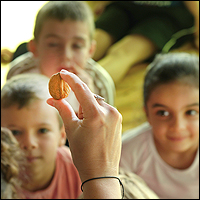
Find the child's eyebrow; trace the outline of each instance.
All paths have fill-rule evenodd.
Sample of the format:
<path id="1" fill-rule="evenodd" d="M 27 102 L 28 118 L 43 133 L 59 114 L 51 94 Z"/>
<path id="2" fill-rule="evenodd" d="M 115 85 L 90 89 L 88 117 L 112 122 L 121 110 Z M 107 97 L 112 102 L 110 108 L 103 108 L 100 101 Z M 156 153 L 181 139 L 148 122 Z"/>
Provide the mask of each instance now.
<path id="1" fill-rule="evenodd" d="M 199 106 L 199 103 L 194 103 L 192 104 L 186 106 L 188 107 L 195 106 Z"/>
<path id="2" fill-rule="evenodd" d="M 62 39 L 59 35 L 51 33 L 46 35 L 45 34 L 45 39 L 47 39 L 51 37 L 58 38 L 58 39 Z M 74 39 L 79 40 L 86 41 L 86 38 L 81 36 L 74 36 L 73 40 Z"/>
<path id="3" fill-rule="evenodd" d="M 54 37 L 59 38 L 61 37 L 55 34 L 48 34 L 44 36 L 46 37 L 44 38 Z"/>
<path id="4" fill-rule="evenodd" d="M 162 104 L 161 104 L 156 103 L 152 105 L 152 108 L 157 107 L 168 107 Z"/>
<path id="5" fill-rule="evenodd" d="M 152 108 L 159 107 L 163 107 L 167 108 L 168 107 L 162 104 L 161 104 L 156 103 L 152 105 Z M 199 103 L 192 103 L 194 104 L 190 104 L 185 107 L 199 106 Z"/>
<path id="6" fill-rule="evenodd" d="M 75 36 L 74 39 L 84 41 L 86 41 L 86 38 L 84 37 L 79 36 Z"/>

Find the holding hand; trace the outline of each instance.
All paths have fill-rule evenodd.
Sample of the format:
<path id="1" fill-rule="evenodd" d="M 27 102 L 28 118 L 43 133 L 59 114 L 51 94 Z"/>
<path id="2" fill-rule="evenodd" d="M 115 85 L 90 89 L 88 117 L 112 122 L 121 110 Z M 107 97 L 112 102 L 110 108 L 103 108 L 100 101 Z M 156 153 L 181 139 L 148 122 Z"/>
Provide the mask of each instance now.
<path id="1" fill-rule="evenodd" d="M 52 98 L 47 100 L 48 104 L 52 105 L 59 111 L 64 123 L 74 163 L 79 172 L 82 182 L 95 177 L 118 176 L 119 164 L 121 149 L 122 116 L 117 110 L 100 99 L 95 99 L 94 94 L 89 89 L 87 85 L 79 79 L 76 75 L 65 70 L 61 70 L 60 74 L 63 80 L 67 82 L 71 88 L 80 104 L 78 117 L 68 102 L 63 99 L 59 100 L 56 100 Z M 84 184 L 83 189 L 85 198 L 121 198 L 120 185 L 117 179 L 96 179 L 88 182 Z"/>

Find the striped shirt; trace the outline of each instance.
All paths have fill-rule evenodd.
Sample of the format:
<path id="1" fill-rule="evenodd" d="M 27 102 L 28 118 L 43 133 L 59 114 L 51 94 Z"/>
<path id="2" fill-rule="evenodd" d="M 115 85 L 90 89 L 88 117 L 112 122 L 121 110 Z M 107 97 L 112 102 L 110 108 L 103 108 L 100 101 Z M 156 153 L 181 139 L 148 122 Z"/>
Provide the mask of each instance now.
<path id="1" fill-rule="evenodd" d="M 87 65 L 85 69 L 88 73 L 93 79 L 95 88 L 95 93 L 105 98 L 105 101 L 109 104 L 113 106 L 114 106 L 115 94 L 115 86 L 113 81 L 111 77 L 105 69 L 92 59 L 88 59 Z M 41 73 L 39 68 L 38 68 L 36 64 L 36 60 L 31 52 L 28 52 L 18 57 L 10 63 L 10 69 L 7 75 L 7 79 L 9 79 L 13 76 L 18 74 L 27 73 Z"/>

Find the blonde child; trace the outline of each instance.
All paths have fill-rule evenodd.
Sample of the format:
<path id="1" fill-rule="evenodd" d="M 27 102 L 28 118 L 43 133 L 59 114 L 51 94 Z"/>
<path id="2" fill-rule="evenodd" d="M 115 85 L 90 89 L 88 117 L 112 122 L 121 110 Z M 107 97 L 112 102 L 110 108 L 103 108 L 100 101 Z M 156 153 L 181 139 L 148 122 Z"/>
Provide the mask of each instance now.
<path id="1" fill-rule="evenodd" d="M 16 187 L 20 185 L 21 181 L 20 174 L 20 169 L 22 172 L 24 168 L 26 163 L 24 155 L 19 146 L 19 144 L 15 138 L 10 130 L 4 127 L 1 127 L 1 199 L 18 199 L 19 197 L 17 194 Z M 25 177 L 22 178 L 25 179 Z"/>
<path id="2" fill-rule="evenodd" d="M 125 169 L 135 173 L 145 180 L 147 184 L 160 198 L 169 199 L 188 199 L 199 198 L 199 60 L 198 56 L 185 53 L 171 53 L 167 54 L 162 54 L 158 55 L 148 68 L 144 84 L 144 108 L 148 122 L 123 134 L 122 154 L 121 155 L 120 166 Z"/>
<path id="3" fill-rule="evenodd" d="M 48 1 L 39 11 L 36 18 L 34 30 L 34 38 L 27 45 L 29 52 L 22 55 L 17 58 L 10 64 L 11 68 L 7 75 L 7 79 L 17 74 L 24 73 L 40 73 L 49 77 L 63 69 L 65 69 L 76 74 L 80 79 L 86 83 L 93 92 L 104 97 L 109 104 L 114 105 L 115 87 L 111 78 L 107 72 L 91 58 L 94 54 L 96 43 L 93 38 L 95 26 L 94 25 L 93 15 L 87 4 L 82 1 Z M 68 100 L 76 111 L 78 113 L 78 103 L 72 94 L 68 99 Z"/>
<path id="4" fill-rule="evenodd" d="M 21 148 L 24 152 L 28 165 L 26 170 L 29 180 L 22 183 L 22 189 L 18 190 L 20 194 L 23 194 L 22 198 L 41 199 L 52 199 L 59 198 L 61 199 L 76 198 L 81 194 L 81 188 L 80 190 L 81 183 L 78 172 L 72 161 L 71 154 L 69 148 L 65 146 L 66 135 L 62 120 L 56 109 L 48 105 L 46 101 L 50 96 L 48 90 L 48 79 L 46 76 L 39 74 L 19 74 L 8 80 L 2 89 L 1 94 L 1 126 L 10 129 L 18 141 Z"/>

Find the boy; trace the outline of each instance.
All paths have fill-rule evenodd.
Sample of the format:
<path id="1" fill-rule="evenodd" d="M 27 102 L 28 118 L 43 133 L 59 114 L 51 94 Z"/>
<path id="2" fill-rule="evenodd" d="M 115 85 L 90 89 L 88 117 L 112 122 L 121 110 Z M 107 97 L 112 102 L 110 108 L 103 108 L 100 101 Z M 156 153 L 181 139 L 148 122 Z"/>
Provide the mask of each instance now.
<path id="1" fill-rule="evenodd" d="M 62 69 L 65 69 L 78 75 L 89 87 L 93 92 L 104 97 L 107 103 L 114 105 L 114 97 L 115 89 L 113 81 L 107 72 L 93 60 L 91 58 L 95 50 L 95 41 L 93 40 L 94 26 L 93 16 L 91 11 L 85 2 L 75 1 L 50 1 L 41 8 L 37 15 L 34 30 L 34 39 L 30 41 L 27 45 L 29 52 L 22 55 L 15 59 L 11 64 L 11 68 L 7 76 L 8 79 L 17 74 L 22 73 L 41 73 L 49 77 L 51 77 L 54 73 L 58 72 Z M 75 103 L 74 108 L 78 109 L 77 103 L 75 98 L 71 97 L 69 98 L 70 103 Z"/>
<path id="2" fill-rule="evenodd" d="M 38 74 L 19 74 L 8 80 L 2 89 L 1 94 L 1 126 L 10 129 L 18 141 L 22 150 L 24 151 L 28 165 L 26 170 L 29 178 L 27 182 L 22 182 L 22 191 L 20 188 L 19 193 L 24 195 L 22 198 L 41 199 L 63 199 L 76 198 L 80 195 L 81 191 L 80 189 L 81 183 L 78 172 L 72 161 L 71 154 L 68 147 L 64 146 L 66 138 L 66 134 L 64 128 L 62 120 L 56 109 L 48 105 L 46 101 L 50 96 L 48 89 L 48 79 L 46 76 Z"/>

